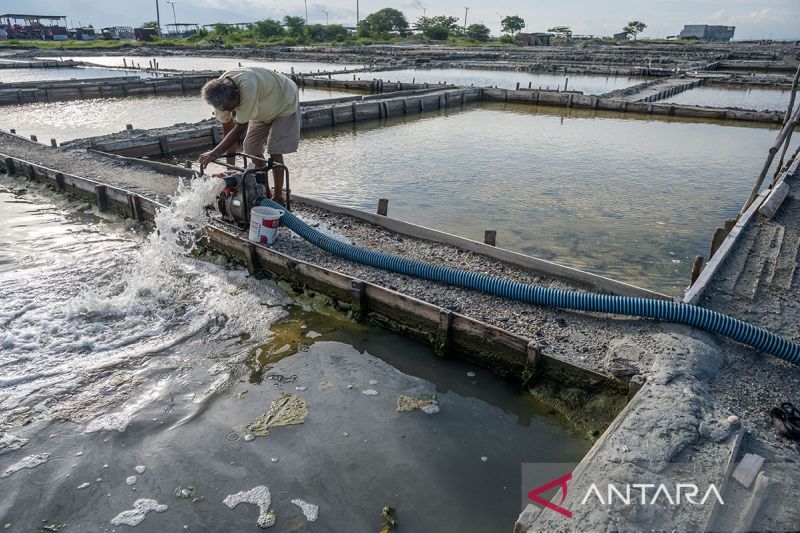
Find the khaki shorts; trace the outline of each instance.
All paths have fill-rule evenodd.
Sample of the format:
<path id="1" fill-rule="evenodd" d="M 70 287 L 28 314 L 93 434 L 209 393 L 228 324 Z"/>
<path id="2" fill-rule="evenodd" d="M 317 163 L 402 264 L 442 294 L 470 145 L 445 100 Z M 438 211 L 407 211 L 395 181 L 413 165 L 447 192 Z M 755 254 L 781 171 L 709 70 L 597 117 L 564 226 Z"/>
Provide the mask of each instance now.
<path id="1" fill-rule="evenodd" d="M 243 149 L 246 154 L 263 157 L 265 144 L 268 154 L 286 154 L 296 152 L 299 144 L 301 121 L 301 111 L 299 110 L 289 116 L 276 118 L 273 122 L 269 123 L 254 120 L 249 122 L 248 129 L 243 144 Z"/>

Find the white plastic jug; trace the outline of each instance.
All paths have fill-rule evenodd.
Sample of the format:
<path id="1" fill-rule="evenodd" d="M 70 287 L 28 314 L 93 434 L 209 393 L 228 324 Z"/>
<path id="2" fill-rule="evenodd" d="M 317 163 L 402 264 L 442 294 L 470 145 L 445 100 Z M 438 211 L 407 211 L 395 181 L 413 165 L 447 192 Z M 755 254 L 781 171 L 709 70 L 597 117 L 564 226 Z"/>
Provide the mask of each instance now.
<path id="1" fill-rule="evenodd" d="M 261 206 L 257 206 L 251 209 L 251 215 L 249 236 L 249 240 L 264 244 L 273 244 L 276 238 L 280 219 L 285 212 L 282 210 Z"/>

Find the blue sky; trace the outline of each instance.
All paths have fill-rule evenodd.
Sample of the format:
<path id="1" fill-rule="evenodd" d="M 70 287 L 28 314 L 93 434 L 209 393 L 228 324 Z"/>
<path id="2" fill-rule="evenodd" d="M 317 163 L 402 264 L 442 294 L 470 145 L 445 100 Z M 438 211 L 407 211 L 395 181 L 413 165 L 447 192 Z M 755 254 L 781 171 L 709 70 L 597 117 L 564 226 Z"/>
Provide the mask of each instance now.
<path id="1" fill-rule="evenodd" d="M 555 25 L 569 25 L 577 34 L 609 35 L 620 30 L 629 19 L 640 19 L 649 25 L 643 37 L 662 37 L 675 34 L 687 23 L 700 23 L 736 25 L 736 39 L 771 38 L 800 38 L 800 0 L 710 0 L 698 1 L 676 0 L 623 1 L 579 0 L 557 2 L 495 0 L 491 2 L 467 0 L 395 0 L 391 2 L 375 0 L 360 0 L 360 12 L 362 17 L 383 7 L 394 7 L 402 10 L 411 21 L 422 15 L 424 6 L 428 15 L 446 14 L 459 17 L 463 23 L 464 7 L 469 4 L 468 23 L 482 22 L 498 34 L 500 15 L 518 14 L 527 21 L 526 31 L 541 31 Z M 125 25 L 135 26 L 155 18 L 155 0 L 1 0 L 0 12 L 67 15 L 71 22 L 98 26 Z M 217 22 L 244 22 L 267 18 L 281 18 L 285 15 L 304 15 L 303 0 L 176 0 L 175 9 L 179 22 L 194 22 L 202 24 Z M 356 0 L 308 0 L 309 22 L 325 22 L 324 10 L 328 10 L 330 23 L 354 24 L 356 14 Z M 160 0 L 162 23 L 172 22 L 172 7 L 164 0 Z"/>

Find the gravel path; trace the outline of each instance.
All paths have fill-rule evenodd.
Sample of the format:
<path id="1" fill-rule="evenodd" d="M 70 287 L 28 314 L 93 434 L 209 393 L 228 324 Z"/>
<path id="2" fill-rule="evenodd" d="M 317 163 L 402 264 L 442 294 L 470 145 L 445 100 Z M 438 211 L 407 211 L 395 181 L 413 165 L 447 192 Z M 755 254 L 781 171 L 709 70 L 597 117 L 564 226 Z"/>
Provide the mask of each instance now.
<path id="1" fill-rule="evenodd" d="M 148 168 L 92 154 L 82 149 L 68 147 L 53 148 L 4 132 L 0 132 L 0 153 L 4 153 L 66 173 L 97 180 L 107 184 L 121 187 L 139 193 L 144 196 L 162 201 L 175 192 L 178 182 L 176 177 L 158 172 Z"/>

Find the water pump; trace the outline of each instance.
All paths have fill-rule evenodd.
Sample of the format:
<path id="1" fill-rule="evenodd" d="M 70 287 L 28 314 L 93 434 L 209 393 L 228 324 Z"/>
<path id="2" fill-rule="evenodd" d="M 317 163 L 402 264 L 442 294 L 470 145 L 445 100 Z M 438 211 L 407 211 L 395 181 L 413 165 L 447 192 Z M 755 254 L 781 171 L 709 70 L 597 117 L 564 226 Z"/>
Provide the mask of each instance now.
<path id="1" fill-rule="evenodd" d="M 234 172 L 218 176 L 225 181 L 225 187 L 215 200 L 214 205 L 215 210 L 220 213 L 222 221 L 244 230 L 249 229 L 251 209 L 259 204 L 263 199 L 272 197 L 269 187 L 268 172 L 276 167 L 284 170 L 286 182 L 286 206 L 288 210 L 290 203 L 289 173 L 286 166 L 271 159 L 265 159 L 266 167 L 257 168 L 251 164 L 244 168 L 216 161 L 216 163 L 226 167 Z M 232 155 L 226 153 L 225 157 Z"/>

